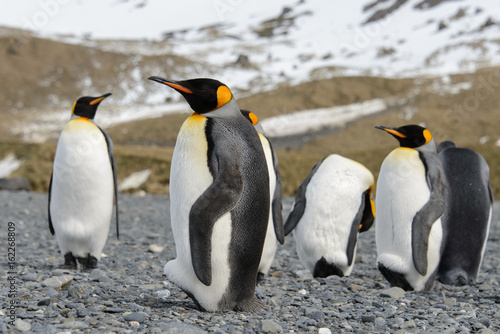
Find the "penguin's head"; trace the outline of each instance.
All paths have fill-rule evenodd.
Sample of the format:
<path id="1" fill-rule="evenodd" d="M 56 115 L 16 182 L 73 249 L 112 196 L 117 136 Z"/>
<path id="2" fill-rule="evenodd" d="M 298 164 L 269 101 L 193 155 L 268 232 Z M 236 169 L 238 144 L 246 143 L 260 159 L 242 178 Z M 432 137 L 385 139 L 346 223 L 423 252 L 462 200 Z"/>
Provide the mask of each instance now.
<path id="1" fill-rule="evenodd" d="M 254 126 L 258 124 L 258 118 L 254 113 L 244 109 L 240 109 L 240 111 L 245 118 L 251 122 Z"/>
<path id="2" fill-rule="evenodd" d="M 382 126 L 376 126 L 375 128 L 386 131 L 393 136 L 399 141 L 401 147 L 414 148 L 422 147 L 432 141 L 432 137 L 430 131 L 425 128 L 418 125 L 405 125 L 407 126 L 397 127 L 397 128 Z"/>
<path id="3" fill-rule="evenodd" d="M 192 79 L 183 81 L 174 81 L 155 76 L 152 76 L 147 79 L 164 84 L 174 89 L 184 97 L 194 111 L 199 114 L 203 114 L 219 108 L 223 106 L 233 99 L 233 95 L 227 86 L 219 81 L 213 79 L 203 78 Z"/>
<path id="4" fill-rule="evenodd" d="M 108 93 L 98 97 L 91 97 L 87 96 L 79 98 L 73 105 L 72 112 L 74 115 L 91 119 L 94 119 L 99 103 L 107 97 L 111 95 L 111 93 Z"/>
<path id="5" fill-rule="evenodd" d="M 264 129 L 263 128 L 260 123 L 259 124 L 258 118 L 254 113 L 244 109 L 240 109 L 241 114 L 253 125 L 258 133 L 265 135 Z"/>

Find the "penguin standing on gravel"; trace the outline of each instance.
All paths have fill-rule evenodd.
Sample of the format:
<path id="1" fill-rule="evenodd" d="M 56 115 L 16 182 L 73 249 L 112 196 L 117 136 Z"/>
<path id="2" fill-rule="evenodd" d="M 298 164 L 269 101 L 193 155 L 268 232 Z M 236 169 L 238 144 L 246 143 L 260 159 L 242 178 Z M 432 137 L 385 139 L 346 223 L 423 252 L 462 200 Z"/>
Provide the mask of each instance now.
<path id="1" fill-rule="evenodd" d="M 409 125 L 396 128 L 381 126 L 375 127 L 394 136 L 400 142 L 400 147 L 392 151 L 383 161 L 377 183 L 376 202 L 377 219 L 376 224 L 376 240 L 378 256 L 377 261 L 379 269 L 386 279 L 394 286 L 398 286 L 406 290 L 429 290 L 433 285 L 439 262 L 442 246 L 442 236 L 443 232 L 441 218 L 445 209 L 445 179 L 442 165 L 436 151 L 436 147 L 430 131 L 418 125 Z"/>
<path id="2" fill-rule="evenodd" d="M 274 259 L 278 244 L 284 244 L 284 230 L 282 212 L 282 185 L 278 165 L 278 159 L 275 151 L 269 139 L 264 135 L 264 131 L 262 127 L 258 122 L 257 116 L 253 113 L 247 110 L 241 110 L 241 112 L 255 127 L 259 135 L 266 158 L 269 176 L 270 194 L 270 210 L 269 219 L 266 236 L 258 271 L 258 279 L 262 280 L 269 270 Z"/>
<path id="3" fill-rule="evenodd" d="M 217 80 L 203 78 L 181 81 L 174 81 L 158 77 L 150 77 L 149 79 L 166 85 L 174 89 L 184 97 L 195 112 L 183 123 L 178 135 L 172 159 L 170 182 L 171 223 L 175 241 L 177 258 L 165 264 L 164 272 L 168 279 L 186 292 L 201 309 L 208 311 L 234 310 L 241 311 L 257 311 L 266 307 L 254 296 L 259 264 L 268 225 L 270 194 L 268 169 L 266 159 L 258 133 L 252 125 L 242 114 L 229 88 Z"/>
<path id="4" fill-rule="evenodd" d="M 489 180 L 490 170 L 486 161 L 482 156 L 471 149 L 457 147 L 453 142 L 445 141 L 438 146 L 439 156 L 442 162 L 448 186 L 447 199 L 447 206 L 442 219 L 444 227 L 444 248 L 436 279 L 445 284 L 458 285 L 475 284 L 486 246 L 492 216 L 493 196 Z"/>
<path id="5" fill-rule="evenodd" d="M 88 269 L 95 268 L 107 240 L 114 204 L 116 209 L 116 220 L 117 238 L 119 234 L 119 220 L 118 213 L 116 171 L 112 142 L 108 135 L 93 122 L 99 103 L 112 94 L 106 94 L 99 97 L 80 97 L 73 106 L 71 120 L 64 126 L 58 141 L 50 183 L 48 199 L 48 216 L 50 232 L 56 236 L 61 252 L 64 256 L 65 262 L 65 267 L 77 269 L 77 260 L 83 268 Z"/>
<path id="6" fill-rule="evenodd" d="M 285 236 L 293 230 L 296 243 L 297 252 L 301 262 L 311 273 L 315 277 L 326 277 L 331 275 L 348 276 L 353 269 L 358 233 L 366 231 L 372 226 L 375 214 L 374 205 L 371 194 L 374 184 L 374 179 L 372 173 L 360 163 L 333 153 L 315 165 L 310 173 L 300 186 L 297 192 L 294 204 L 285 224 Z"/>

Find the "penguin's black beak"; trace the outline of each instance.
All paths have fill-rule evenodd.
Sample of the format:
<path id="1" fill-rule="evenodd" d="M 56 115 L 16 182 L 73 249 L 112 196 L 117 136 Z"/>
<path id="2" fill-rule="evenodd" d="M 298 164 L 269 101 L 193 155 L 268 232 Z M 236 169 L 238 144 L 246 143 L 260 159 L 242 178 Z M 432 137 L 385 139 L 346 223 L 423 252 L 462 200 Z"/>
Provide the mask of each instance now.
<path id="1" fill-rule="evenodd" d="M 380 126 L 375 126 L 375 128 L 385 131 L 393 135 L 394 136 L 401 138 L 406 138 L 407 136 L 399 131 L 398 132 L 397 128 L 388 127 L 379 125 Z"/>
<path id="2" fill-rule="evenodd" d="M 170 80 L 156 76 L 152 76 L 147 79 L 154 81 L 167 85 L 176 90 L 180 92 L 191 94 L 193 94 L 193 92 L 188 88 L 182 85 L 178 82 Z"/>
<path id="3" fill-rule="evenodd" d="M 98 104 L 107 97 L 113 94 L 109 93 L 108 93 L 103 95 L 99 97 L 98 97 L 93 100 L 89 102 L 89 105 L 96 105 Z"/>

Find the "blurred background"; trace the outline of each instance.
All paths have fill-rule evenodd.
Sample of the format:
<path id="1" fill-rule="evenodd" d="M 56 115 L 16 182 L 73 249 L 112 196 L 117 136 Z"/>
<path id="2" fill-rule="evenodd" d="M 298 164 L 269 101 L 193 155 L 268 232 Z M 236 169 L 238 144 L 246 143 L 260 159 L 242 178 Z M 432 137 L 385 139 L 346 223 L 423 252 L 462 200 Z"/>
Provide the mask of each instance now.
<path id="1" fill-rule="evenodd" d="M 285 195 L 292 196 L 317 161 L 329 154 L 338 153 L 363 163 L 377 176 L 383 158 L 399 144 L 390 136 L 374 129 L 374 125 L 400 126 L 406 124 L 422 124 L 430 130 L 437 142 L 453 140 L 460 146 L 473 148 L 484 156 L 490 164 L 492 185 L 498 200 L 500 193 L 500 2 L 488 0 L 367 0 L 348 2 L 313 0 L 185 0 L 181 2 L 154 0 L 36 0 L 4 3 L 0 16 L 0 158 L 0 178 L 27 178 L 31 191 L 47 191 L 59 132 L 70 117 L 72 104 L 81 96 L 97 96 L 110 92 L 114 94 L 100 105 L 95 120 L 111 137 L 114 143 L 121 189 L 125 192 L 168 194 L 170 160 L 178 130 L 190 112 L 187 104 L 175 91 L 147 80 L 151 74 L 177 80 L 204 77 L 218 79 L 231 87 L 240 107 L 254 111 L 277 150 Z"/>

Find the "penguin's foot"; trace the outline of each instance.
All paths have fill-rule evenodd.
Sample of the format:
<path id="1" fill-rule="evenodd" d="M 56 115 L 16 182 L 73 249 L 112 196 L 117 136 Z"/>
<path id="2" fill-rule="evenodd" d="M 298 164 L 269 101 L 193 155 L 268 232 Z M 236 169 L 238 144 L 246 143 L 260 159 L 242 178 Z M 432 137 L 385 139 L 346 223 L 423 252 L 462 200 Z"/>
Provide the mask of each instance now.
<path id="1" fill-rule="evenodd" d="M 265 274 L 261 272 L 258 272 L 257 277 L 257 285 L 258 285 L 264 281 L 265 281 Z"/>
<path id="2" fill-rule="evenodd" d="M 81 266 L 83 271 L 91 271 L 91 270 L 96 268 L 98 260 L 93 256 L 89 254 L 88 255 L 87 257 L 81 257 L 77 258 L 77 259 Z"/>
<path id="3" fill-rule="evenodd" d="M 380 263 L 378 263 L 378 269 L 391 285 L 392 286 L 396 286 L 401 288 L 405 290 L 406 291 L 413 291 L 414 289 L 406 279 L 404 274 L 393 271 L 389 268 Z"/>
<path id="4" fill-rule="evenodd" d="M 251 296 L 253 297 L 240 301 L 234 308 L 235 311 L 248 312 L 256 312 L 268 310 L 267 306 L 261 301 L 254 296 Z"/>
<path id="5" fill-rule="evenodd" d="M 332 263 L 328 263 L 324 257 L 320 257 L 322 258 L 316 262 L 313 272 L 313 277 L 327 277 L 333 275 L 340 276 L 338 277 L 343 277 L 344 275 L 343 271 L 334 264 Z"/>
<path id="6" fill-rule="evenodd" d="M 71 254 L 73 253 L 69 252 L 64 255 L 65 262 L 63 266 L 61 266 L 61 268 L 66 269 L 77 269 L 77 265 L 76 258 Z"/>

